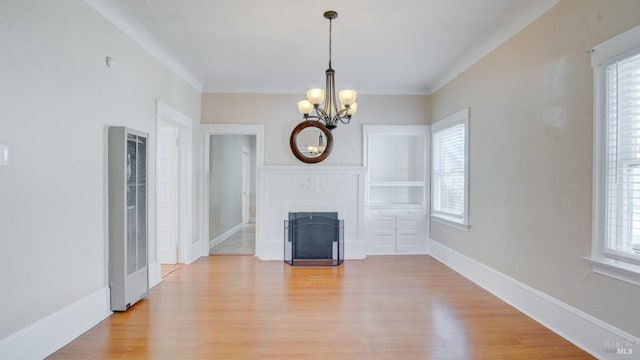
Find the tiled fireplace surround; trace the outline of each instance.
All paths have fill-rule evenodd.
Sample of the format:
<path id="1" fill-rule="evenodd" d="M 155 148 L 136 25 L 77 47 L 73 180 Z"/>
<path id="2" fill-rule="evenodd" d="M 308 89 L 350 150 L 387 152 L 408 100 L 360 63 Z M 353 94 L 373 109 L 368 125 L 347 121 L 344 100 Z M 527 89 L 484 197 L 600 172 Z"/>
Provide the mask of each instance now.
<path id="1" fill-rule="evenodd" d="M 283 220 L 288 219 L 289 212 L 338 212 L 338 217 L 344 221 L 345 259 L 361 259 L 366 257 L 367 247 L 364 237 L 364 185 L 365 169 L 361 167 L 305 165 L 307 166 L 265 166 L 259 169 L 258 213 L 256 237 L 256 256 L 263 260 L 283 260 L 284 252 Z"/>

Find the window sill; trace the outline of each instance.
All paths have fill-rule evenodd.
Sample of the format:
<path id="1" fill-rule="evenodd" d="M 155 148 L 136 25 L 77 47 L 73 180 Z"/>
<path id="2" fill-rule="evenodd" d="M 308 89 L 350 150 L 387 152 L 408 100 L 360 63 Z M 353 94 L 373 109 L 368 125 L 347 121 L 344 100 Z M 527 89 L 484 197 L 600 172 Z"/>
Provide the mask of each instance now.
<path id="1" fill-rule="evenodd" d="M 640 266 L 638 266 L 611 259 L 597 259 L 589 257 L 584 257 L 582 258 L 591 264 L 594 272 L 603 275 L 619 280 L 639 286 L 640 286 Z"/>
<path id="2" fill-rule="evenodd" d="M 438 223 L 450 226 L 451 227 L 464 231 L 468 232 L 471 226 L 470 224 L 466 224 L 460 223 L 435 215 L 430 215 L 431 220 Z"/>

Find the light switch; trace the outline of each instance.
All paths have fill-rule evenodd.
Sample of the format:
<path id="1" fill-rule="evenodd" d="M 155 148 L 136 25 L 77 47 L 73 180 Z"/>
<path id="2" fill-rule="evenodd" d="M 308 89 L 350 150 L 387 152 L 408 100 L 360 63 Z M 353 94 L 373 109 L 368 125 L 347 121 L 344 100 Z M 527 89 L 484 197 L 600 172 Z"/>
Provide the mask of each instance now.
<path id="1" fill-rule="evenodd" d="M 0 165 L 8 165 L 9 163 L 9 145 L 7 141 L 3 140 L 0 139 Z"/>

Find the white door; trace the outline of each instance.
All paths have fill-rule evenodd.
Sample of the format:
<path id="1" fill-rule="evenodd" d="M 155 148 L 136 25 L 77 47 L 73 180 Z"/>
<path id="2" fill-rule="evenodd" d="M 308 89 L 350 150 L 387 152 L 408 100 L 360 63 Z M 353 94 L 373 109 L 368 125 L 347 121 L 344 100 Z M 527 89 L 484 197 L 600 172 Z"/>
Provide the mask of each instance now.
<path id="1" fill-rule="evenodd" d="M 248 147 L 242 146 L 242 223 L 245 224 L 250 222 L 250 182 L 251 176 L 250 155 L 250 151 Z"/>
<path id="2" fill-rule="evenodd" d="M 164 264 L 176 264 L 178 261 L 178 157 L 178 127 L 165 124 L 160 130 L 159 143 L 159 185 L 158 198 L 159 206 L 158 223 L 161 263 Z"/>

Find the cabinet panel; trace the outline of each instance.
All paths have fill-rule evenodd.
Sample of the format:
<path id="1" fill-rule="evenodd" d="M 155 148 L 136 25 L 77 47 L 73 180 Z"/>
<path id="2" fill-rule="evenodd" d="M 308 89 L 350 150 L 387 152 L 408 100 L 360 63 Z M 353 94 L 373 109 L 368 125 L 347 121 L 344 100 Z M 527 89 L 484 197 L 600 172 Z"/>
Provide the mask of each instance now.
<path id="1" fill-rule="evenodd" d="M 399 252 L 423 252 L 425 249 L 425 241 L 424 232 L 425 218 L 416 216 L 397 216 L 397 227 L 396 250 Z"/>
<path id="2" fill-rule="evenodd" d="M 424 253 L 426 240 L 424 235 L 425 215 L 410 213 L 405 214 L 389 215 L 376 215 L 370 213 L 368 227 L 369 225 L 369 254 L 375 254 L 414 253 Z"/>
<path id="3" fill-rule="evenodd" d="M 370 218 L 369 225 L 370 232 L 369 247 L 370 253 L 388 253 L 395 250 L 396 222 L 395 216 L 373 216 Z"/>

